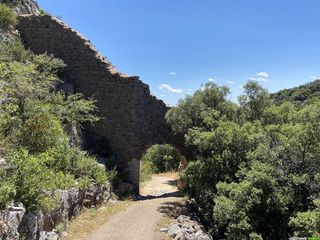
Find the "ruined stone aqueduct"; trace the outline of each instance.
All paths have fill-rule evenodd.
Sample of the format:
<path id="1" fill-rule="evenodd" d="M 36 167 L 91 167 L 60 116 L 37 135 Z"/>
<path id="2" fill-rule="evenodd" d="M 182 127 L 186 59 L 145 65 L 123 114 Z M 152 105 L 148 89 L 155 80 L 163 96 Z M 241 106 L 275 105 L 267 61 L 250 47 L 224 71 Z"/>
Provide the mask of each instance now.
<path id="1" fill-rule="evenodd" d="M 167 108 L 165 104 L 150 94 L 149 86 L 144 83 L 135 76 L 128 76 L 117 71 L 113 65 L 104 57 L 99 54 L 90 41 L 58 19 L 47 15 L 26 15 L 20 17 L 18 27 L 23 43 L 34 52 L 38 54 L 45 53 L 52 54 L 56 57 L 61 58 L 67 65 L 64 81 L 63 88 L 70 92 L 81 93 L 88 97 L 92 97 L 97 100 L 98 115 L 103 119 L 93 126 L 86 126 L 83 133 L 84 142 L 88 144 L 98 144 L 103 141 L 107 140 L 112 152 L 117 158 L 118 167 L 127 174 L 129 181 L 137 186 L 139 182 L 140 163 L 139 159 L 147 147 L 152 144 L 168 142 L 169 134 L 169 129 L 164 118 Z"/>

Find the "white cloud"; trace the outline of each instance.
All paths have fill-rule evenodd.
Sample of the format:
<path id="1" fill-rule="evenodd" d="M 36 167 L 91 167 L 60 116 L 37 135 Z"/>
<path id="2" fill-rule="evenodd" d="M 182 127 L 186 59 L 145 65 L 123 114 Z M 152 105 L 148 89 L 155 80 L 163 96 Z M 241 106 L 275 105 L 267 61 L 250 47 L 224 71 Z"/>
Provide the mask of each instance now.
<path id="1" fill-rule="evenodd" d="M 243 85 L 239 85 L 238 87 L 242 89 L 243 87 Z"/>
<path id="2" fill-rule="evenodd" d="M 176 93 L 181 93 L 183 92 L 182 89 L 176 88 L 171 87 L 169 84 L 161 84 L 159 87 L 159 89 L 169 91 L 167 92 Z"/>
<path id="3" fill-rule="evenodd" d="M 263 82 L 267 83 L 265 82 L 271 82 L 271 80 L 267 78 L 257 77 L 251 77 L 247 80 L 254 81 Z"/>
<path id="4" fill-rule="evenodd" d="M 264 78 L 268 78 L 269 76 L 270 75 L 266 72 L 260 72 L 256 73 L 256 76 Z"/>
<path id="5" fill-rule="evenodd" d="M 310 76 L 309 78 L 313 80 L 317 80 L 320 79 L 320 76 Z"/>
<path id="6" fill-rule="evenodd" d="M 176 75 L 178 73 L 174 72 L 169 72 L 170 75 Z"/>
<path id="7" fill-rule="evenodd" d="M 266 82 L 273 82 L 268 78 L 269 76 L 270 75 L 266 72 L 259 72 L 253 77 L 251 77 L 247 80 L 262 82 L 268 83 Z"/>
<path id="8" fill-rule="evenodd" d="M 226 83 L 234 85 L 235 83 L 236 82 L 230 81 L 226 81 Z"/>
<path id="9" fill-rule="evenodd" d="M 216 80 L 213 78 L 208 78 L 208 81 L 212 82 Z"/>

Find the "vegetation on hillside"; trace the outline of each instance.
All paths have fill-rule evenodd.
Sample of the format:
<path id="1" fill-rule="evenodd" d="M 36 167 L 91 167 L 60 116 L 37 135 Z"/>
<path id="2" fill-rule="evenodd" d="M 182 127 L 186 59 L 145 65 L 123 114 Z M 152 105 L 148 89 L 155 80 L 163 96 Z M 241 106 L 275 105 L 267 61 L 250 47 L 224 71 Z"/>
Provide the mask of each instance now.
<path id="1" fill-rule="evenodd" d="M 320 102 L 317 98 L 296 106 L 291 102 L 284 102 L 280 105 L 275 105 L 267 91 L 256 82 L 250 81 L 244 86 L 244 92 L 239 98 L 239 106 L 226 99 L 229 91 L 226 87 L 220 87 L 213 83 L 206 84 L 204 89 L 200 90 L 180 101 L 177 107 L 172 108 L 167 114 L 167 120 L 171 125 L 175 135 L 183 137 L 185 147 L 193 150 L 193 156 L 187 168 L 182 174 L 182 178 L 188 182 L 188 193 L 195 201 L 214 238 L 219 239 L 287 239 L 291 236 L 307 237 L 320 236 L 319 224 L 320 218 L 319 197 L 320 181 Z"/>
<path id="2" fill-rule="evenodd" d="M 5 170 L 0 170 L 0 208 L 13 201 L 23 203 L 29 211 L 40 209 L 51 209 L 57 203 L 49 195 L 50 191 L 57 189 L 66 189 L 71 187 L 86 188 L 93 183 L 103 184 L 107 179 L 107 173 L 98 164 L 95 158 L 77 148 L 72 146 L 66 131 L 70 126 L 79 127 L 85 122 L 94 122 L 98 120 L 93 114 L 96 109 L 94 100 L 84 99 L 80 94 L 68 95 L 61 91 L 55 90 L 60 81 L 65 65 L 62 61 L 51 56 L 45 55 L 36 55 L 27 50 L 26 51 L 20 42 L 0 43 L 0 155 L 9 163 L 9 168 Z"/>
<path id="3" fill-rule="evenodd" d="M 17 18 L 15 14 L 12 9 L 3 4 L 0 3 L 0 29 L 7 30 L 16 25 L 17 21 Z"/>
<path id="4" fill-rule="evenodd" d="M 288 101 L 292 102 L 296 104 L 301 104 L 306 101 L 316 97 L 320 98 L 320 80 L 315 80 L 315 81 L 296 87 L 282 90 L 276 93 L 272 94 L 272 98 L 274 98 L 276 104 L 278 105 L 284 102 Z"/>

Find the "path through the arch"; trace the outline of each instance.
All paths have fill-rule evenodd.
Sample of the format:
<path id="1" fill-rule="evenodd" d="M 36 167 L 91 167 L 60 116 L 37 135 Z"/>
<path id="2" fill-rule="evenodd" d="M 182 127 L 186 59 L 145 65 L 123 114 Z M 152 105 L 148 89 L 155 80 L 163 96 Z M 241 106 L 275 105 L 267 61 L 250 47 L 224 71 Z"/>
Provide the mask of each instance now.
<path id="1" fill-rule="evenodd" d="M 161 236 L 159 232 L 159 228 L 158 224 L 162 222 L 165 217 L 169 215 L 175 205 L 183 199 L 176 186 L 175 187 L 176 180 L 173 176 L 167 175 L 155 175 L 150 182 L 149 181 L 141 191 L 141 196 L 138 200 L 131 204 L 123 211 L 111 217 L 106 224 L 101 226 L 98 230 L 91 235 L 91 240 L 160 240 Z"/>

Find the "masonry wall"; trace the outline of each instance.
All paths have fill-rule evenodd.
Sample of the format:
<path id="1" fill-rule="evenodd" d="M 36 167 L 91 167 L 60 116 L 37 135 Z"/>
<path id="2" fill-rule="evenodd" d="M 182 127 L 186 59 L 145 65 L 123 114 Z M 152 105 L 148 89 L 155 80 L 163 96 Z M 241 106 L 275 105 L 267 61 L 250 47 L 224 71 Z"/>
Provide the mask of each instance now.
<path id="1" fill-rule="evenodd" d="M 150 95 L 149 86 L 145 84 L 137 77 L 130 77 L 117 71 L 114 67 L 105 57 L 101 56 L 87 39 L 58 19 L 48 16 L 27 15 L 19 17 L 19 22 L 18 29 L 25 46 L 29 48 L 34 52 L 38 54 L 46 52 L 62 59 L 68 65 L 65 76 L 65 82 L 64 87 L 69 91 L 82 93 L 87 97 L 93 97 L 97 100 L 97 104 L 99 109 L 99 115 L 104 119 L 93 127 L 88 125 L 85 129 L 84 140 L 90 144 L 100 144 L 104 138 L 109 142 L 112 152 L 117 156 L 119 168 L 127 172 L 130 181 L 138 186 L 139 180 L 139 158 L 148 145 L 166 142 L 169 134 L 169 130 L 165 122 L 164 116 L 167 110 L 166 105 L 161 101 Z"/>

